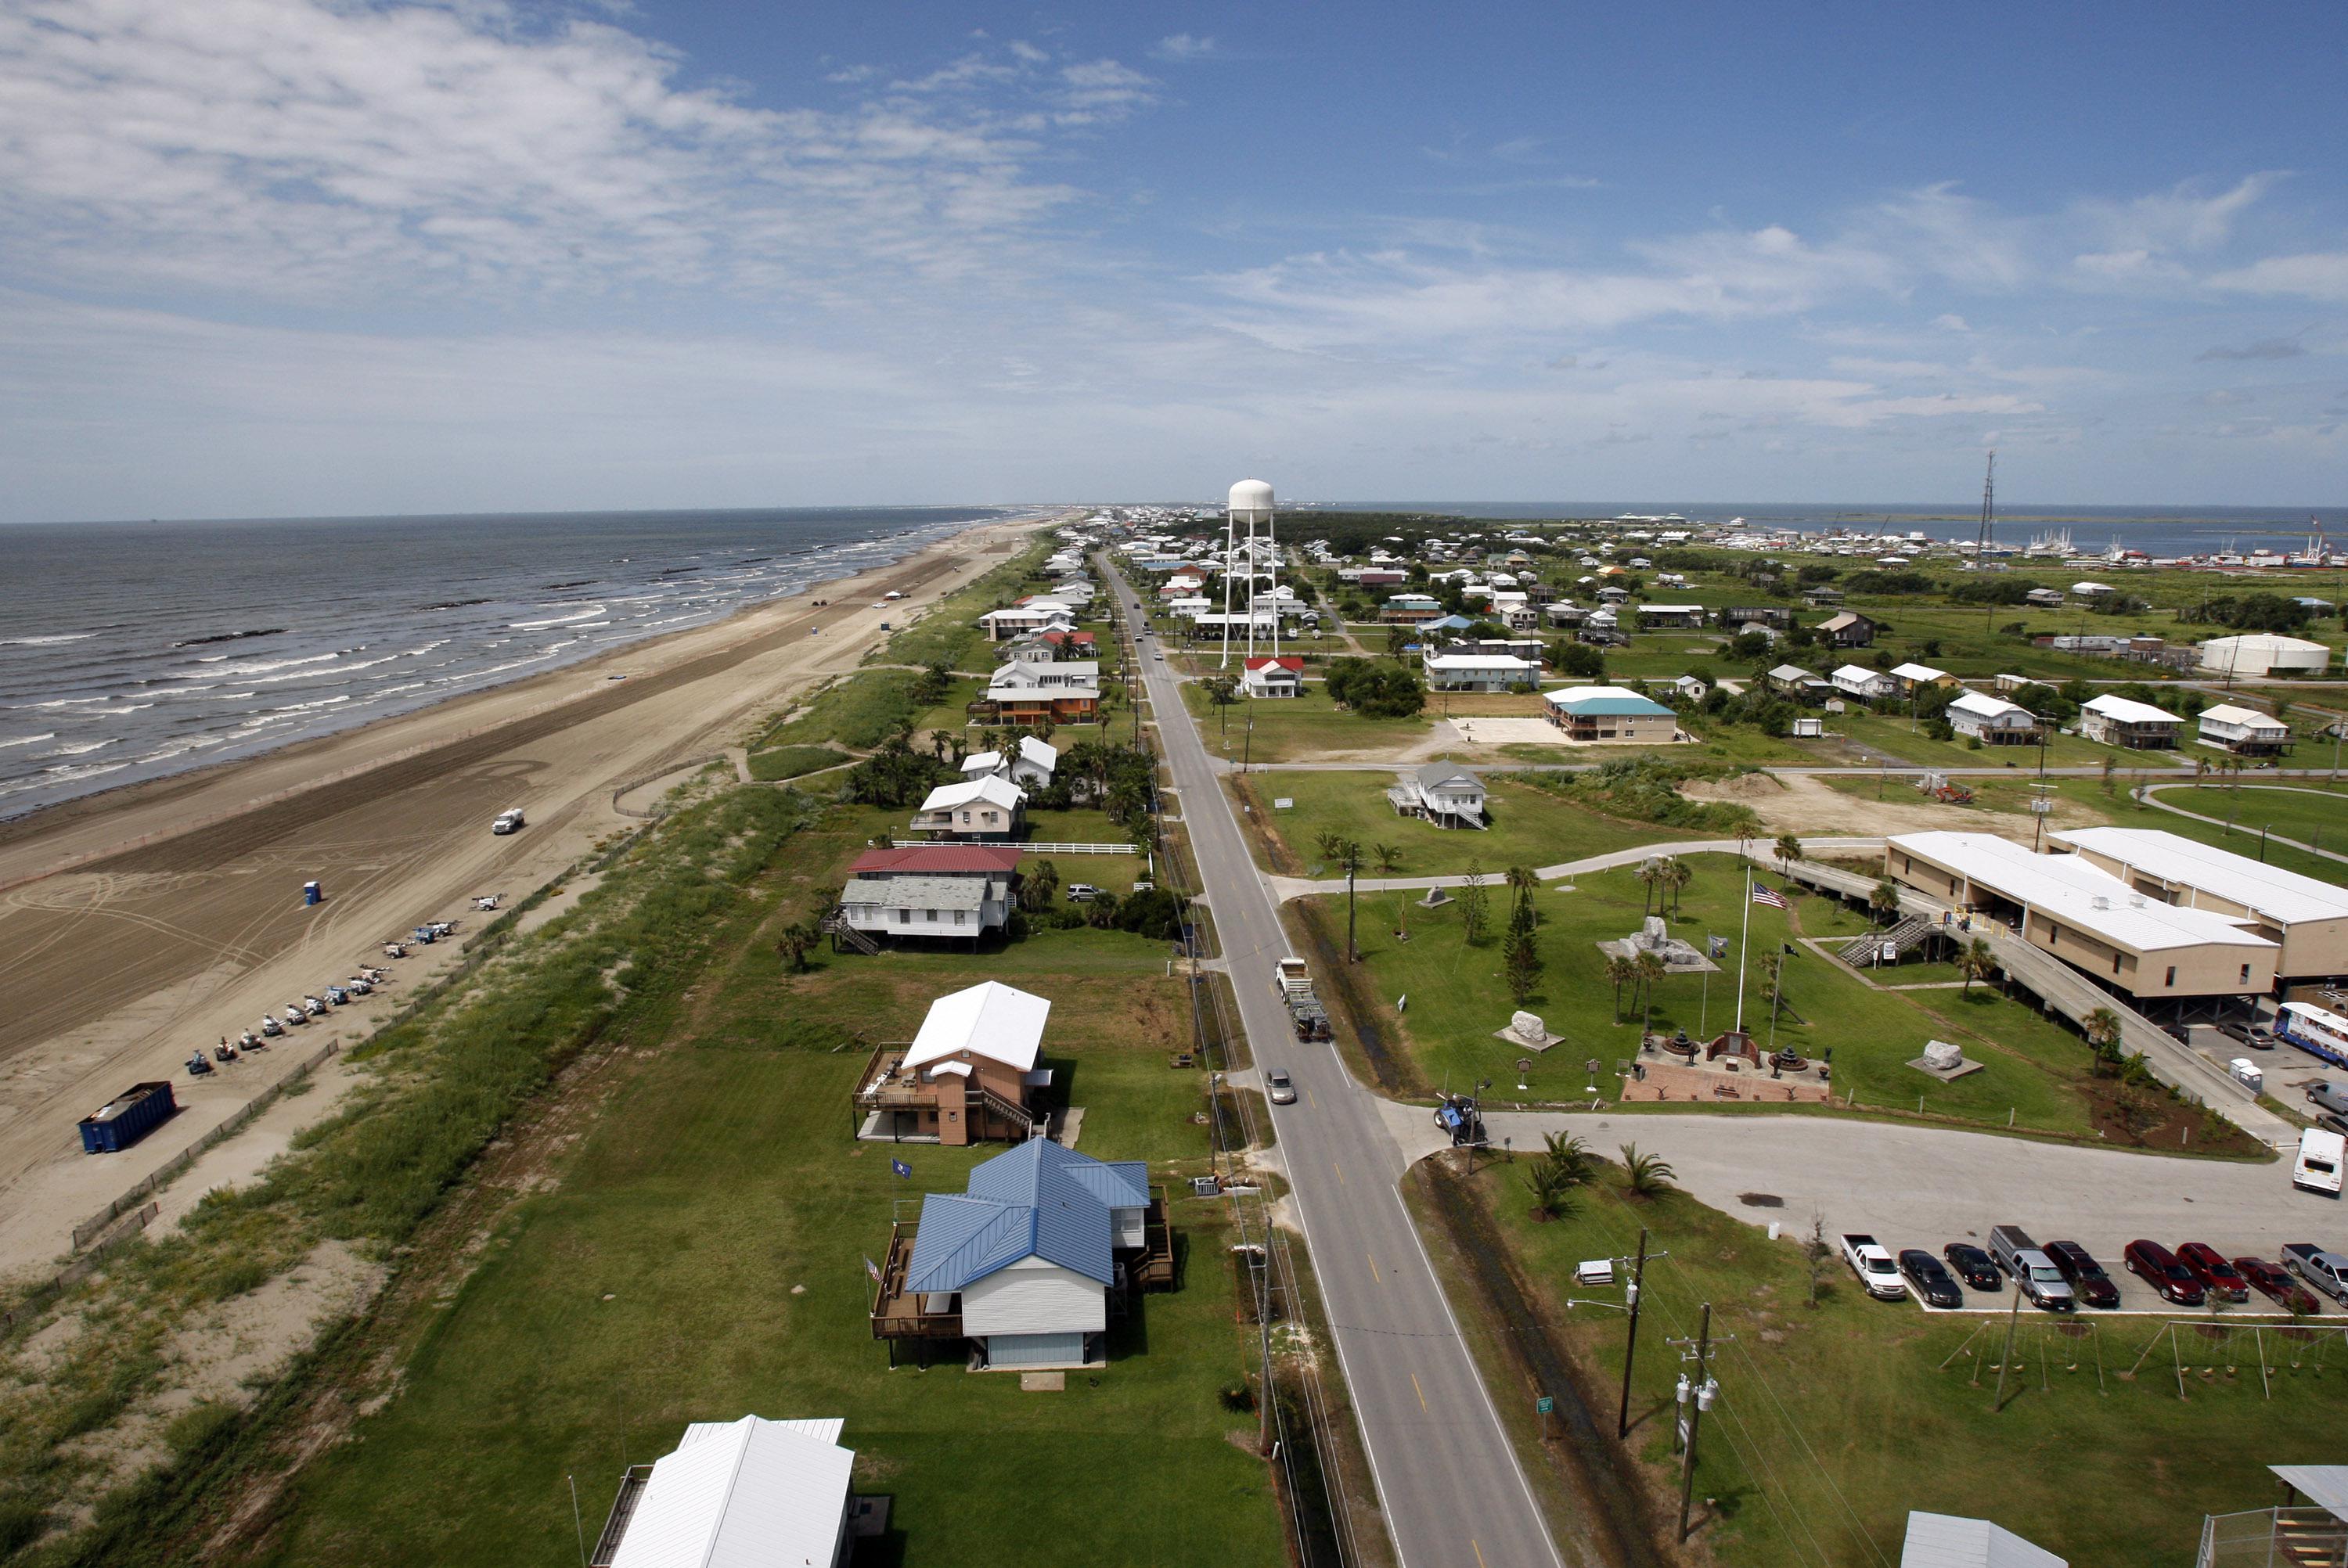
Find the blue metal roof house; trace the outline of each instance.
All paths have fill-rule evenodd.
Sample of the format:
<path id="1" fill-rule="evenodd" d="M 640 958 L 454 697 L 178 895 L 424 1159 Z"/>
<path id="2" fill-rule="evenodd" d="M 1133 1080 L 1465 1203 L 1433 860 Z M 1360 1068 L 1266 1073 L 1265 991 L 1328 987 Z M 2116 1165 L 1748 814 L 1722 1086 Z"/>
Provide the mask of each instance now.
<path id="1" fill-rule="evenodd" d="M 872 1324 L 879 1338 L 968 1339 L 975 1364 L 991 1368 L 1073 1367 L 1100 1364 L 1111 1299 L 1136 1286 L 1171 1282 L 1172 1255 L 1161 1196 L 1152 1194 L 1144 1163 L 1099 1161 L 1037 1137 L 973 1169 L 962 1194 L 932 1194 L 923 1199 L 917 1227 L 896 1227 L 876 1293 Z"/>

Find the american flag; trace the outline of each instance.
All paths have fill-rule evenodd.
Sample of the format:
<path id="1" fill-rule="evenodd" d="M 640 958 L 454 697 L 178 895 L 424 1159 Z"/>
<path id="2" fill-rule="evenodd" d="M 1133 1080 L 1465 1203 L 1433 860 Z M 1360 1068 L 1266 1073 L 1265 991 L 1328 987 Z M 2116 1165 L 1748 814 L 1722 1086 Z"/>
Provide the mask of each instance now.
<path id="1" fill-rule="evenodd" d="M 1752 885 L 1751 896 L 1754 902 L 1784 910 L 1787 906 L 1785 898 L 1781 893 L 1757 882 Z"/>

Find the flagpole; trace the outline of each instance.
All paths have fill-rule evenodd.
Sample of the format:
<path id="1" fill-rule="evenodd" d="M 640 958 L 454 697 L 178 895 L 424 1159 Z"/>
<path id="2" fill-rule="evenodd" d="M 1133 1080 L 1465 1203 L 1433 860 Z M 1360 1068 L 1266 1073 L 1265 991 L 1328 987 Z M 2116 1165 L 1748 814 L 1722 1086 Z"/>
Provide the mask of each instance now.
<path id="1" fill-rule="evenodd" d="M 1750 911 L 1752 905 L 1752 872 L 1748 863 L 1746 880 L 1743 920 L 1739 946 L 1739 973 L 1736 1010 L 1735 1031 L 1741 1036 L 1746 978 L 1746 961 L 1749 945 Z"/>

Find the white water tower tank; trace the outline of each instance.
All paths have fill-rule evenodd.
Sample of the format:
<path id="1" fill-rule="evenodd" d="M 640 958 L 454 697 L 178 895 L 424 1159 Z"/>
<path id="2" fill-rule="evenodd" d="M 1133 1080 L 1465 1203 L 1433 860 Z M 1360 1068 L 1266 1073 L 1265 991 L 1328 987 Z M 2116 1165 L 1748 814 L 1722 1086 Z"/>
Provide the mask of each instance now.
<path id="1" fill-rule="evenodd" d="M 1233 485 L 1229 491 L 1228 508 L 1231 521 L 1250 524 L 1272 520 L 1274 506 L 1273 489 L 1267 482 L 1252 479 L 1245 479 Z"/>

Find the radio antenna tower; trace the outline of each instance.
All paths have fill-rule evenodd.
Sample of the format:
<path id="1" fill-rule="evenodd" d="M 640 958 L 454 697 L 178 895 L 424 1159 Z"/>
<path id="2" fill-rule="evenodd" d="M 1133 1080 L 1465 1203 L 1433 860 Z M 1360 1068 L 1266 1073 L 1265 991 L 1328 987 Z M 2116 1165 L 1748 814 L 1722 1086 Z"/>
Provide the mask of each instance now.
<path id="1" fill-rule="evenodd" d="M 1260 480 L 1245 479 L 1230 487 L 1227 511 L 1223 668 L 1228 668 L 1231 639 L 1231 589 L 1233 577 L 1245 568 L 1243 611 L 1247 619 L 1246 658 L 1256 656 L 1256 580 L 1259 569 L 1258 528 L 1261 524 L 1264 559 L 1272 588 L 1277 588 L 1277 548 L 1273 534 L 1274 497 L 1272 486 Z M 1278 612 L 1275 605 L 1271 634 L 1271 654 L 1278 656 Z M 1232 555 L 1234 534 L 1242 523 L 1245 527 L 1245 543 Z"/>

